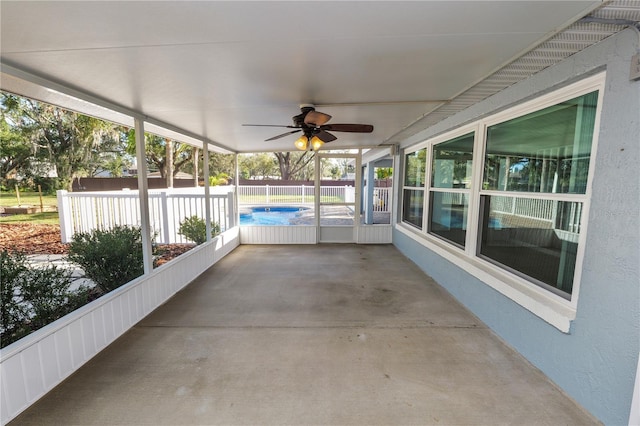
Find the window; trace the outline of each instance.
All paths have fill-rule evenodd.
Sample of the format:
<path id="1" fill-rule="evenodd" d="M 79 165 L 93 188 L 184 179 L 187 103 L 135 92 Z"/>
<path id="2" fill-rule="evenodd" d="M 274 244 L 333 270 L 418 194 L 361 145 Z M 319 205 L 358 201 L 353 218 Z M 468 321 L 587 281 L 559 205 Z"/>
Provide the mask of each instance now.
<path id="1" fill-rule="evenodd" d="M 487 128 L 483 186 L 487 191 L 481 192 L 481 226 L 478 252 L 479 256 L 504 267 L 568 299 L 572 293 L 583 201 L 567 198 L 565 194 L 585 194 L 586 190 L 597 103 L 598 92 L 593 92 Z M 542 198 L 533 194 L 550 194 Z M 509 194 L 518 193 L 517 197 Z"/>
<path id="2" fill-rule="evenodd" d="M 479 248 L 479 255 L 484 258 L 532 281 L 568 299 L 572 292 L 582 207 L 582 203 L 540 199 L 534 199 L 500 196 L 483 196 L 481 200 L 482 227 Z"/>
<path id="3" fill-rule="evenodd" d="M 515 119 L 488 127 L 487 134 L 483 189 L 491 190 L 544 193 L 585 194 L 598 93 L 593 92 Z"/>
<path id="4" fill-rule="evenodd" d="M 505 284 L 513 289 L 538 288 L 536 292 L 527 292 L 522 298 L 535 294 L 551 295 L 535 300 L 554 300 L 554 306 L 577 306 L 574 299 L 583 237 L 583 223 L 588 203 L 588 185 L 599 98 L 604 82 L 603 73 L 544 96 L 428 141 L 426 147 L 406 155 L 402 221 L 419 228 L 426 242 L 435 248 L 453 246 L 462 250 L 439 251 L 455 259 L 467 259 L 470 268 L 480 265 L 479 273 L 496 288 L 506 289 Z M 425 231 L 421 228 L 423 201 L 428 212 Z M 495 282 L 487 277 L 484 271 L 494 271 Z M 562 305 L 561 299 L 571 301 L 571 305 Z M 510 297 L 514 298 L 514 292 L 509 290 Z"/>
<path id="5" fill-rule="evenodd" d="M 425 185 L 426 163 L 426 148 L 424 148 L 405 155 L 405 168 L 403 192 L 403 202 L 402 221 L 422 230 Z"/>
<path id="6" fill-rule="evenodd" d="M 474 133 L 471 133 L 434 145 L 432 157 L 429 220 L 428 232 L 462 247 L 465 246 L 467 224 L 468 218 L 469 193 L 471 186 L 472 166 L 474 139 Z"/>

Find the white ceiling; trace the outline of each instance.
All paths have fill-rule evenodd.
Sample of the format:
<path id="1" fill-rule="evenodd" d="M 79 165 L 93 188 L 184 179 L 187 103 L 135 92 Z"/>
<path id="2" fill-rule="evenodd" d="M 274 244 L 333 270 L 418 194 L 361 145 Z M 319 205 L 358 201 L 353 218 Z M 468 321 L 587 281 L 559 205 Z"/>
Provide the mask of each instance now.
<path id="1" fill-rule="evenodd" d="M 34 2 L 1 1 L 1 58 L 4 69 L 19 70 L 76 91 L 83 99 L 95 99 L 132 111 L 192 136 L 204 138 L 231 151 L 245 152 L 293 149 L 294 135 L 266 143 L 264 139 L 285 132 L 285 128 L 243 127 L 244 123 L 289 125 L 302 102 L 316 104 L 318 110 L 334 116 L 330 123 L 357 123 L 374 124 L 373 134 L 336 133 L 338 140 L 326 146 L 332 148 L 370 146 L 384 143 L 430 112 L 601 5 L 601 1 L 401 1 L 191 2 L 180 1 L 102 2 Z M 15 72 L 3 75 L 2 88 L 50 101 L 46 92 L 31 91 Z"/>

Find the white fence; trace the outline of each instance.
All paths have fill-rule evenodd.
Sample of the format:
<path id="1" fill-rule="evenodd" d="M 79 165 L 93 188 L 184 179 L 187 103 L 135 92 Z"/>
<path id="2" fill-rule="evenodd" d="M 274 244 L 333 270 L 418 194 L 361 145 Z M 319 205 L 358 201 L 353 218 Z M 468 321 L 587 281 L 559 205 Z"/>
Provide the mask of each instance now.
<path id="1" fill-rule="evenodd" d="M 290 186 L 280 185 L 242 185 L 238 187 L 238 199 L 240 204 L 278 204 L 287 203 L 298 204 L 313 203 L 315 195 L 315 187 L 303 185 Z M 340 197 L 339 191 L 342 189 L 344 192 L 344 187 L 337 187 L 334 193 L 336 197 Z M 321 187 L 321 193 L 328 195 Z"/>
<path id="2" fill-rule="evenodd" d="M 382 212 L 386 213 L 390 212 L 391 188 L 387 187 L 374 187 L 373 206 L 373 212 Z"/>
<path id="3" fill-rule="evenodd" d="M 110 229 L 117 225 L 140 226 L 141 222 L 140 207 L 137 190 L 123 190 L 121 191 L 77 192 L 58 191 L 58 208 L 60 219 L 62 243 L 70 242 L 74 234 L 80 232 L 89 232 L 94 229 Z M 205 217 L 205 196 L 203 187 L 189 188 L 149 190 L 150 227 L 154 233 L 154 241 L 163 244 L 188 242 L 184 237 L 178 234 L 179 224 L 186 218 L 192 216 Z M 239 203 L 244 204 L 310 204 L 314 203 L 315 187 L 302 185 L 288 186 L 261 185 L 263 186 L 238 186 Z M 235 225 L 234 199 L 233 187 L 211 187 L 210 201 L 211 221 L 220 225 L 221 232 L 231 228 Z M 320 188 L 322 203 L 355 203 L 355 187 L 348 186 L 324 186 Z M 390 212 L 390 188 L 379 187 L 374 189 L 373 212 Z"/>
<path id="4" fill-rule="evenodd" d="M 117 225 L 140 226 L 141 220 L 138 190 L 124 190 L 122 191 L 76 192 L 58 191 L 58 208 L 61 226 L 62 242 L 70 242 L 76 232 L 88 232 L 94 229 L 110 229 Z M 178 234 L 179 225 L 185 218 L 193 216 L 205 218 L 205 196 L 203 187 L 155 190 L 149 190 L 150 227 L 154 233 L 154 241 L 163 244 L 188 242 L 184 237 Z M 234 226 L 234 196 L 233 189 L 229 187 L 212 187 L 209 199 L 212 223 L 218 223 L 222 232 Z"/>
<path id="5" fill-rule="evenodd" d="M 314 204 L 315 190 L 314 186 L 297 185 L 293 186 L 278 185 L 242 185 L 238 187 L 239 204 Z M 348 185 L 343 186 L 320 186 L 320 198 L 323 203 L 346 203 L 355 202 L 355 187 Z M 381 212 L 390 212 L 390 188 L 385 188 L 381 187 L 374 190 L 374 198 L 373 203 L 374 211 Z"/>
<path id="6" fill-rule="evenodd" d="M 281 185 L 240 185 L 237 190 L 240 204 L 279 204 L 288 203 L 297 204 L 314 203 L 315 191 L 315 186 L 297 185 L 293 186 Z M 349 185 L 343 186 L 322 186 L 320 189 L 320 197 L 323 202 L 352 202 L 355 191 L 354 187 Z"/>

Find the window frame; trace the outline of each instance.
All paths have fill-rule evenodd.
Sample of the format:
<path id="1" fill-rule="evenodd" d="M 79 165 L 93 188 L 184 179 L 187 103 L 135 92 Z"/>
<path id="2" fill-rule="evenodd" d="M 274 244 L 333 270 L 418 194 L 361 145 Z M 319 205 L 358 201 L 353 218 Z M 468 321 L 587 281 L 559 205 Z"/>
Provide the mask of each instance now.
<path id="1" fill-rule="evenodd" d="M 479 128 L 475 123 L 474 125 L 461 127 L 452 132 L 448 132 L 440 136 L 429 141 L 427 159 L 431 159 L 427 163 L 427 175 L 428 179 L 426 183 L 427 190 L 425 211 L 427 212 L 426 223 L 426 233 L 432 237 L 437 238 L 458 248 L 464 251 L 469 244 L 471 236 L 469 232 L 465 232 L 465 244 L 461 245 L 454 242 L 432 232 L 431 225 L 432 210 L 431 201 L 433 193 L 456 193 L 468 196 L 467 215 L 467 230 L 469 230 L 471 225 L 472 209 L 472 195 L 475 178 L 474 174 L 476 157 L 478 132 Z M 474 141 L 472 149 L 472 164 L 471 183 L 468 188 L 447 188 L 435 187 L 433 184 L 433 170 L 434 150 L 436 146 L 453 140 L 472 133 Z"/>
<path id="2" fill-rule="evenodd" d="M 401 193 L 399 198 L 401 207 L 400 211 L 399 222 L 413 230 L 415 232 L 422 232 L 425 228 L 425 215 L 427 203 L 426 197 L 427 193 L 428 177 L 428 160 L 430 157 L 430 153 L 426 142 L 413 147 L 409 150 L 405 150 L 403 154 L 402 185 Z M 423 186 L 406 186 L 407 168 L 407 157 L 412 154 L 414 154 L 423 149 L 425 150 L 425 160 L 423 182 Z M 411 222 L 405 221 L 404 195 L 406 190 L 415 191 L 422 191 L 423 196 L 421 225 L 419 226 Z"/>
<path id="3" fill-rule="evenodd" d="M 594 176 L 606 75 L 604 71 L 532 98 L 526 99 L 507 108 L 423 141 L 405 150 L 408 154 L 427 146 L 426 164 L 425 201 L 422 229 L 411 228 L 401 220 L 396 223 L 396 229 L 423 245 L 462 267 L 477 278 L 565 333 L 569 333 L 571 321 L 575 319 L 579 296 L 590 209 L 590 201 Z M 594 91 L 598 91 L 585 194 L 538 193 L 482 189 L 487 131 L 488 127 L 533 113 Z M 486 195 L 577 202 L 582 203 L 582 213 L 577 249 L 572 293 L 568 299 L 522 276 L 479 256 L 480 216 L 480 198 Z M 434 146 L 463 135 L 475 131 L 471 184 L 469 190 L 468 216 L 465 248 L 429 232 L 431 192 L 436 192 L 432 186 L 432 159 Z M 400 194 L 399 201 L 403 202 L 404 191 Z"/>

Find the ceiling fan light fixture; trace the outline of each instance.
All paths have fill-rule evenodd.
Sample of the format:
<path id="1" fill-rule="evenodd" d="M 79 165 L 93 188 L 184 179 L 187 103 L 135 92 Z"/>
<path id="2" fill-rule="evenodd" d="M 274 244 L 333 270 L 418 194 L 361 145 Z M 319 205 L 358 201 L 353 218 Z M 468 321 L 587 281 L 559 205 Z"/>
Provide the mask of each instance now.
<path id="1" fill-rule="evenodd" d="M 303 135 L 294 142 L 295 147 L 300 150 L 305 151 L 307 150 L 309 141 L 307 137 Z"/>
<path id="2" fill-rule="evenodd" d="M 324 141 L 323 141 L 317 136 L 313 136 L 310 141 L 312 149 L 315 151 L 317 151 L 324 145 Z"/>
<path id="3" fill-rule="evenodd" d="M 329 132 L 371 133 L 373 130 L 373 125 L 367 124 L 325 124 L 332 118 L 330 115 L 316 111 L 313 105 L 304 104 L 300 106 L 301 108 L 301 113 L 293 117 L 293 125 L 251 124 L 243 124 L 243 126 L 278 127 L 282 127 L 290 129 L 294 129 L 267 139 L 264 141 L 272 141 L 296 133 L 302 132 L 302 136 L 294 142 L 294 146 L 298 149 L 303 151 L 310 150 L 318 151 L 325 144 L 336 140 L 338 138 Z"/>

